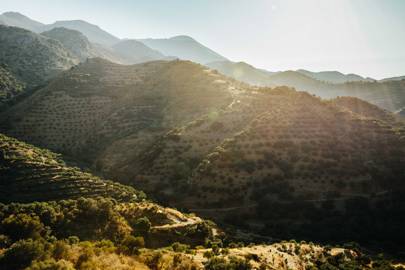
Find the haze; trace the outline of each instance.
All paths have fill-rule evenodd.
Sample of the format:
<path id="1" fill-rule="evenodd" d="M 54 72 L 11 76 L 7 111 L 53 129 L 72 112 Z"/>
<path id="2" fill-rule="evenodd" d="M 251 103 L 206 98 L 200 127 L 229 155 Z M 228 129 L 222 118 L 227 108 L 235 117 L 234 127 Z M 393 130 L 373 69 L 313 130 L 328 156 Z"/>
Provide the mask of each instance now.
<path id="1" fill-rule="evenodd" d="M 205 45 L 235 61 L 243 61 L 258 67 L 273 71 L 295 69 L 301 68 L 315 71 L 326 70 L 338 70 L 345 73 L 354 73 L 379 79 L 386 77 L 404 75 L 405 69 L 405 1 L 397 0 L 380 1 L 376 0 L 333 0 L 328 1 L 314 0 L 299 1 L 295 0 L 261 0 L 251 1 L 232 0 L 213 1 L 209 0 L 137 1 L 116 0 L 112 6 L 110 1 L 80 1 L 76 0 L 64 2 L 45 0 L 30 1 L 14 0 L 1 0 L 0 12 L 17 11 L 43 23 L 51 23 L 58 20 L 82 19 L 97 25 L 120 38 L 168 37 L 176 35 L 190 35 Z"/>

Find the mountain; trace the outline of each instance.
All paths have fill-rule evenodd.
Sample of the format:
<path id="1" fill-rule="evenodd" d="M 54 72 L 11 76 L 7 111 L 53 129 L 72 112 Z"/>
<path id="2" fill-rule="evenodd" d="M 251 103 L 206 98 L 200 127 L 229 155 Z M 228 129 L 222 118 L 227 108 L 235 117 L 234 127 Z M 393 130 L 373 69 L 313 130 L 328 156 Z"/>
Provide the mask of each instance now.
<path id="1" fill-rule="evenodd" d="M 6 12 L 0 15 L 0 21 L 4 24 L 10 26 L 12 26 L 26 29 L 35 32 L 40 32 L 42 27 L 45 25 L 41 23 L 31 19 L 17 12 Z"/>
<path id="2" fill-rule="evenodd" d="M 156 50 L 151 49 L 142 43 L 136 40 L 124 40 L 119 42 L 112 46 L 113 51 L 123 59 L 125 59 L 125 62 L 129 64 L 134 64 L 151 61 L 162 60 L 166 58 L 163 54 Z"/>
<path id="3" fill-rule="evenodd" d="M 239 62 L 237 63 L 229 61 L 219 61 L 217 62 L 206 63 L 206 66 L 219 71 L 225 75 L 244 82 L 254 85 L 263 86 L 267 86 L 272 85 L 268 76 L 273 73 L 266 71 L 258 69 L 244 62 Z"/>
<path id="4" fill-rule="evenodd" d="M 22 93 L 23 89 L 24 89 L 24 85 L 15 78 L 11 73 L 7 71 L 6 67 L 0 66 L 0 107 L 2 107 L 7 101 L 11 100 L 15 97 Z"/>
<path id="5" fill-rule="evenodd" d="M 67 69 L 80 62 L 65 49 L 61 43 L 55 40 L 47 38 L 41 35 L 20 28 L 4 26 L 0 26 L 0 63 L 8 65 L 8 71 L 17 79 L 26 84 L 29 89 L 42 84 L 62 71 Z"/>
<path id="6" fill-rule="evenodd" d="M 44 25 L 41 29 L 41 31 L 47 31 L 56 28 L 64 27 L 65 28 L 78 31 L 85 35 L 92 43 L 97 43 L 108 47 L 120 41 L 118 38 L 103 30 L 99 27 L 82 20 L 73 20 L 69 21 L 57 21 L 52 24 Z"/>
<path id="7" fill-rule="evenodd" d="M 371 81 L 375 81 L 374 79 L 370 78 L 365 78 L 359 75 L 355 74 L 344 74 L 340 72 L 336 71 L 329 71 L 313 72 L 306 70 L 300 69 L 296 71 L 309 77 L 322 81 L 329 83 L 339 84 L 349 82 L 361 81 L 365 81 L 369 82 Z"/>
<path id="8" fill-rule="evenodd" d="M 387 78 L 380 80 L 380 82 L 395 81 L 405 80 L 405 76 L 396 76 L 398 77 L 393 77 Z"/>
<path id="9" fill-rule="evenodd" d="M 165 39 L 139 39 L 139 41 L 143 43 L 147 46 L 162 53 L 167 56 L 177 57 L 184 60 L 189 60 L 198 63 L 205 64 L 211 62 L 228 60 L 222 56 L 201 44 L 192 38 L 188 36 L 176 36 L 171 38 Z"/>
<path id="10" fill-rule="evenodd" d="M 88 58 L 94 57 L 97 55 L 91 44 L 87 38 L 87 37 L 78 31 L 69 29 L 62 27 L 54 28 L 48 31 L 40 33 L 42 35 L 52 39 L 57 40 L 67 49 L 68 49 L 71 54 L 75 56 L 82 61 L 86 60 Z"/>

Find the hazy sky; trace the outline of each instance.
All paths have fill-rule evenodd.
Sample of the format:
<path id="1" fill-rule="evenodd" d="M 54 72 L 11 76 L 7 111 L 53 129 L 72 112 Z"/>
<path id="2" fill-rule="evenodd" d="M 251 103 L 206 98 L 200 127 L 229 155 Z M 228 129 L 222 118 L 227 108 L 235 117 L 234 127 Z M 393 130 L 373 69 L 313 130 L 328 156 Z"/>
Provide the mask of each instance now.
<path id="1" fill-rule="evenodd" d="M 51 23 L 57 20 L 82 19 L 95 24 L 121 38 L 169 37 L 176 35 L 190 35 L 205 45 L 234 61 L 244 61 L 258 67 L 274 71 L 303 68 L 316 71 L 325 70 L 337 70 L 347 73 L 351 72 L 376 78 L 401 75 L 405 75 L 405 0 L 141 0 L 71 0 L 67 1 L 49 0 L 0 0 L 0 12 L 9 11 L 18 11 L 36 20 L 46 23 Z"/>

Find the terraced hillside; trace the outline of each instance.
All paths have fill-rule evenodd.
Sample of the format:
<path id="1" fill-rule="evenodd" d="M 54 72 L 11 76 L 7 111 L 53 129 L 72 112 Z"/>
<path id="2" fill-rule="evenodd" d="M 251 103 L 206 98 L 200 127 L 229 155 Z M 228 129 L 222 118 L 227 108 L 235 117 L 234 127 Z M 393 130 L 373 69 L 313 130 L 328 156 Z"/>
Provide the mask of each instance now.
<path id="1" fill-rule="evenodd" d="M 42 84 L 62 71 L 67 69 L 78 63 L 78 60 L 65 49 L 59 42 L 20 28 L 0 25 L 0 63 L 8 65 L 8 71 L 12 73 L 17 79 L 26 84 L 29 89 Z"/>
<path id="2" fill-rule="evenodd" d="M 223 242 L 223 235 L 214 224 L 193 215 L 184 214 L 176 210 L 162 207 L 148 201 L 134 202 L 132 197 L 115 196 L 123 190 L 123 186 L 109 183 L 108 195 L 104 192 L 82 192 L 79 198 L 63 185 L 73 181 L 92 182 L 90 188 L 95 189 L 100 179 L 94 177 L 87 181 L 83 173 L 75 175 L 69 174 L 70 180 L 63 180 L 67 175 L 62 171 L 54 172 L 58 165 L 67 171 L 74 172 L 62 163 L 56 155 L 48 151 L 39 149 L 0 134 L 0 170 L 2 191 L 9 190 L 12 194 L 0 192 L 0 201 L 14 202 L 10 204 L 0 204 L 0 269 L 39 269 L 44 268 L 88 269 L 92 267 L 96 269 L 213 269 L 222 266 L 250 269 L 274 267 L 294 267 L 301 269 L 313 265 L 329 265 L 329 263 L 364 265 L 364 255 L 358 251 L 341 248 L 328 248 L 311 244 L 293 242 L 269 245 L 251 245 L 244 247 L 243 243 L 235 244 L 229 241 Z M 374 264 L 392 265 L 392 263 L 378 259 Z M 37 202 L 53 198 L 64 199 L 57 201 Z M 83 185 L 75 185 L 76 190 L 83 191 Z M 33 203 L 16 203 L 22 199 Z M 135 194 L 133 190 L 126 188 L 125 192 Z M 33 195 L 41 190 L 41 196 Z M 118 202 L 110 196 L 123 201 Z"/>
<path id="3" fill-rule="evenodd" d="M 327 240 L 336 239 L 356 240 L 360 242 L 375 241 L 375 234 L 382 241 L 392 241 L 400 245 L 394 228 L 403 224 L 399 213 L 404 213 L 403 198 L 405 187 L 404 155 L 405 151 L 404 127 L 393 119 L 392 115 L 371 105 L 361 112 L 357 106 L 349 106 L 340 100 L 333 102 L 326 102 L 305 93 L 283 88 L 253 90 L 239 96 L 237 101 L 214 118 L 204 117 L 169 133 L 146 151 L 131 160 L 131 166 L 112 168 L 109 175 L 134 179 L 137 186 L 171 204 L 182 207 L 206 216 L 260 232 L 265 235 L 279 235 L 283 238 L 298 237 Z M 366 235 L 358 231 L 365 220 L 374 224 Z M 365 104 L 354 99 L 354 104 Z M 341 222 L 349 221 L 344 227 Z"/>
<path id="4" fill-rule="evenodd" d="M 58 155 L 47 150 L 40 149 L 4 135 L 0 133 L 0 202 L 21 202 L 44 201 L 60 199 L 84 197 L 94 197 L 99 196 L 112 197 L 118 200 L 140 200 L 144 198 L 143 193 L 137 191 L 130 187 L 109 181 L 103 180 L 88 173 L 83 172 L 76 168 L 67 166 Z"/>
<path id="5" fill-rule="evenodd" d="M 153 141 L 156 136 L 161 136 L 172 128 L 186 123 L 201 115 L 209 113 L 214 114 L 221 108 L 229 105 L 237 91 L 238 83 L 229 81 L 199 65 L 184 61 L 154 62 L 130 66 L 123 66 L 100 59 L 92 59 L 68 71 L 34 94 L 5 113 L 1 117 L 2 129 L 5 133 L 22 140 L 60 152 L 77 155 L 93 160 L 102 155 L 101 151 L 110 152 L 109 146 L 113 150 L 129 143 L 133 152 L 137 152 L 145 145 Z M 113 154 L 120 155 L 120 151 Z"/>
<path id="6" fill-rule="evenodd" d="M 5 103 L 21 93 L 24 87 L 24 85 L 15 78 L 5 67 L 1 66 L 0 67 L 0 107 L 2 107 Z"/>

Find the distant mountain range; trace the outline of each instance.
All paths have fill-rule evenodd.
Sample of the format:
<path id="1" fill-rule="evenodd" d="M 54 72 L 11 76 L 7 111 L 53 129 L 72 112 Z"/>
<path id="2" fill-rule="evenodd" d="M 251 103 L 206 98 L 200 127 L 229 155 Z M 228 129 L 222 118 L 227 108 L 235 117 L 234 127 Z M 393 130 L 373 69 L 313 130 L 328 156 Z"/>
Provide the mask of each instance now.
<path id="1" fill-rule="evenodd" d="M 63 50 L 67 53 L 66 62 L 59 70 L 63 70 L 70 67 L 73 63 L 94 57 L 100 57 L 119 64 L 134 64 L 151 61 L 181 59 L 196 62 L 217 70 L 225 75 L 249 84 L 274 87 L 284 85 L 289 86 L 315 94 L 325 98 L 347 95 L 361 98 L 392 111 L 397 111 L 405 106 L 405 96 L 402 89 L 404 76 L 383 79 L 379 81 L 354 74 L 344 74 L 337 71 L 328 71 L 314 72 L 305 70 L 273 72 L 257 68 L 244 62 L 232 62 L 188 36 L 179 36 L 163 39 L 125 39 L 121 40 L 97 26 L 81 20 L 63 21 L 58 21 L 52 24 L 46 25 L 36 21 L 16 12 L 7 12 L 0 15 L 0 21 L 4 24 L 24 28 L 34 32 L 26 32 L 27 35 L 36 36 L 40 40 L 44 36 L 58 41 L 62 48 L 57 49 L 56 55 Z M 18 79 L 30 87 L 56 74 L 43 74 L 32 79 L 22 78 L 17 72 L 28 76 L 26 72 L 17 71 L 16 62 L 0 59 L 2 62 L 9 65 L 9 71 Z M 7 50 L 14 48 L 7 45 L 2 53 L 3 57 L 7 55 L 17 55 Z M 31 52 L 31 48 L 19 48 L 21 52 L 26 49 Z M 31 69 L 30 65 L 24 66 L 26 71 Z M 30 74 L 39 73 L 36 69 L 35 72 Z"/>
<path id="2" fill-rule="evenodd" d="M 338 84 L 343 83 L 357 81 L 375 81 L 374 79 L 370 78 L 365 78 L 359 75 L 355 74 L 344 74 L 340 72 L 336 71 L 329 71 L 313 72 L 306 70 L 300 69 L 296 71 L 310 77 L 325 82 Z"/>
<path id="3" fill-rule="evenodd" d="M 339 96 L 352 96 L 360 98 L 375 104 L 383 108 L 391 111 L 395 111 L 405 106 L 405 96 L 404 92 L 405 86 L 405 80 L 401 80 L 401 77 L 390 78 L 378 81 L 352 74 L 343 74 L 339 72 L 332 71 L 322 72 L 313 72 L 301 70 L 295 71 L 268 72 L 254 67 L 242 62 L 237 63 L 228 61 L 214 62 L 208 63 L 207 66 L 217 70 L 225 75 L 247 83 L 259 86 L 289 86 L 302 91 L 306 91 L 324 98 L 333 98 Z"/>
<path id="4" fill-rule="evenodd" d="M 82 20 L 60 21 L 47 25 L 33 20 L 17 12 L 7 12 L 0 15 L 0 20 L 6 25 L 23 28 L 37 33 L 41 33 L 56 28 L 65 28 L 81 32 L 90 42 L 100 49 L 109 51 L 106 55 L 118 53 L 118 56 L 110 57 L 109 60 L 115 60 L 122 63 L 132 64 L 144 61 L 179 58 L 185 60 L 189 60 L 203 64 L 214 61 L 222 61 L 227 59 L 201 44 L 192 38 L 187 36 L 178 36 L 167 39 L 139 39 L 138 42 L 135 40 L 121 40 L 117 37 L 109 33 L 97 26 Z"/>

